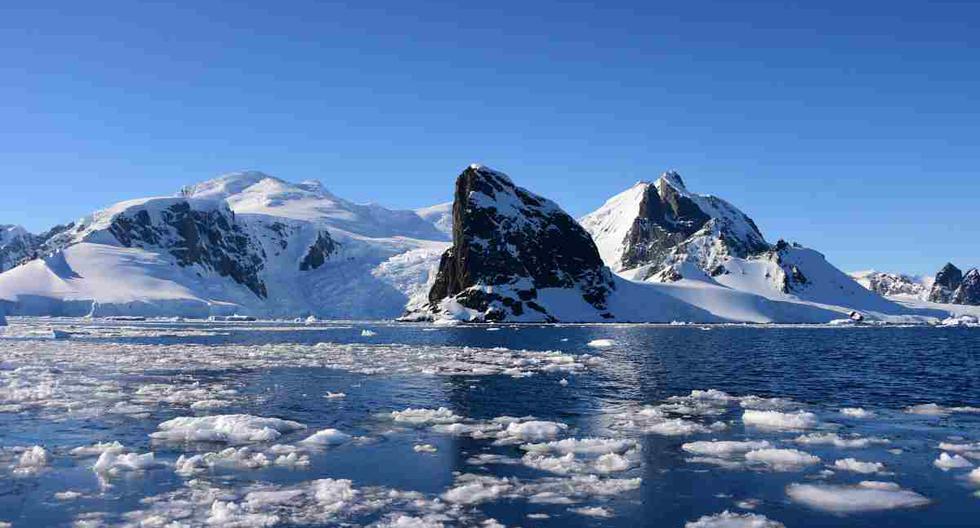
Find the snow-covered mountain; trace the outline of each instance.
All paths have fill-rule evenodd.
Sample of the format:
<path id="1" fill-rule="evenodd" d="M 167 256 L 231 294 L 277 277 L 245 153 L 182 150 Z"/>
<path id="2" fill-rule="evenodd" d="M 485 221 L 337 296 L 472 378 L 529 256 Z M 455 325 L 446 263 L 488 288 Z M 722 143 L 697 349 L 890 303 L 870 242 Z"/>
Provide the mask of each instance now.
<path id="1" fill-rule="evenodd" d="M 613 270 L 637 280 L 655 278 L 660 282 L 675 281 L 686 263 L 691 263 L 709 273 L 717 273 L 726 256 L 745 257 L 768 250 L 769 246 L 756 225 L 749 217 L 727 202 L 716 197 L 697 195 L 689 192 L 679 174 L 667 171 L 656 182 L 641 182 L 608 200 L 602 207 L 581 219 L 581 223 L 593 236 L 604 260 Z"/>
<path id="2" fill-rule="evenodd" d="M 751 221 L 725 202 L 707 198 L 698 201 L 720 217 L 708 217 L 695 201 L 675 195 L 654 204 L 651 197 L 631 211 L 650 211 L 659 206 L 661 213 L 649 213 L 642 222 L 628 221 L 615 205 L 635 202 L 616 197 L 590 227 L 600 225 L 608 228 L 600 233 L 619 233 L 636 245 L 618 253 L 613 244 L 599 245 L 555 203 L 514 184 L 507 175 L 482 166 L 471 166 L 457 178 L 453 217 L 453 245 L 443 254 L 436 280 L 429 293 L 428 303 L 409 315 L 415 319 L 458 319 L 472 321 L 589 321 L 666 322 L 676 320 L 702 322 L 744 321 L 757 322 L 826 322 L 848 316 L 852 308 L 841 293 L 823 295 L 831 286 L 851 279 L 814 261 L 823 259 L 818 253 L 784 244 L 768 246 Z M 669 239 L 680 229 L 689 233 L 678 245 L 700 234 L 722 237 L 727 252 L 746 256 L 718 258 L 716 263 L 732 269 L 726 273 L 757 278 L 762 284 L 746 283 L 741 290 L 713 280 L 640 281 L 613 274 L 602 262 L 603 255 L 620 263 L 642 253 L 678 257 L 679 270 L 691 272 L 675 245 L 662 252 L 656 241 Z M 788 294 L 762 295 L 752 288 L 771 294 L 773 285 L 804 289 L 810 279 L 785 271 L 802 267 L 813 271 L 813 279 L 826 287 L 810 292 L 815 299 L 806 301 Z M 879 318 L 910 316 L 912 311 L 884 300 L 856 285 L 859 302 L 869 297 L 879 301 L 867 314 Z M 641 202 L 648 189 L 630 189 Z M 630 232 L 644 235 L 630 238 Z"/>
<path id="3" fill-rule="evenodd" d="M 916 300 L 941 305 L 957 305 L 980 306 L 980 270 L 974 268 L 964 272 L 951 263 L 946 263 L 934 277 L 923 277 L 873 271 L 855 272 L 850 275 L 861 285 L 884 296 L 900 301 Z"/>
<path id="4" fill-rule="evenodd" d="M 656 182 L 637 185 L 579 223 L 551 201 L 515 185 L 506 174 L 472 165 L 457 180 L 455 202 L 412 211 L 398 211 L 371 204 L 356 204 L 333 195 L 317 182 L 292 183 L 257 172 L 234 173 L 184 188 L 174 196 L 129 200 L 35 236 L 15 227 L 3 230 L 6 261 L 18 264 L 0 274 L 0 309 L 9 315 L 126 315 L 203 317 L 238 313 L 265 317 L 394 318 L 407 313 L 416 318 L 450 318 L 472 320 L 670 322 L 823 322 L 846 317 L 854 308 L 873 319 L 904 321 L 943 313 L 897 305 L 857 285 L 814 251 L 782 242 L 770 246 L 752 220 L 722 199 L 689 193 L 677 173 L 669 173 Z M 966 273 L 951 292 L 968 301 L 980 282 L 980 273 Z"/>
<path id="5" fill-rule="evenodd" d="M 641 182 L 608 200 L 603 206 L 579 220 L 593 237 L 605 262 L 619 275 L 634 280 L 668 283 L 680 281 L 696 281 L 749 293 L 773 300 L 810 303 L 884 313 L 898 313 L 900 307 L 859 285 L 850 277 L 830 264 L 820 252 L 782 241 L 770 245 L 750 217 L 728 202 L 717 197 L 690 192 L 677 172 L 667 172 L 654 182 Z"/>
<path id="6" fill-rule="evenodd" d="M 872 270 L 850 273 L 851 277 L 862 286 L 885 297 L 905 297 L 915 299 L 925 299 L 929 292 L 933 281 L 931 278 L 895 273 L 883 272 Z"/>
<path id="7" fill-rule="evenodd" d="M 977 306 L 980 305 L 980 270 L 973 268 L 964 273 L 952 263 L 948 263 L 937 273 L 927 297 L 930 302 Z"/>
<path id="8" fill-rule="evenodd" d="M 13 225 L 0 225 L 0 273 L 12 268 L 23 261 L 27 259 L 31 258 L 38 242 L 36 237 L 21 226 Z"/>
<path id="9" fill-rule="evenodd" d="M 392 211 L 376 205 L 358 205 L 332 195 L 317 183 L 294 184 L 257 172 L 243 172 L 225 176 L 183 189 L 177 197 L 143 199 L 123 202 L 82 219 L 48 236 L 37 248 L 40 258 L 0 274 L 0 300 L 11 314 L 100 315 L 134 314 L 203 316 L 242 313 L 267 316 L 293 316 L 309 314 L 325 318 L 388 318 L 400 315 L 413 297 L 424 298 L 428 278 L 448 240 L 444 233 L 411 211 Z"/>

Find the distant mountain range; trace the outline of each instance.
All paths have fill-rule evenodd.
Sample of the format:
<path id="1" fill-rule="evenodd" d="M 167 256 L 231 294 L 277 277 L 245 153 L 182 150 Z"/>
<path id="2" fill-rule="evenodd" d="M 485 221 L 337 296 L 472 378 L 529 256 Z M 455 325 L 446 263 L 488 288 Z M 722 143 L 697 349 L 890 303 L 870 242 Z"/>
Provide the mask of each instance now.
<path id="1" fill-rule="evenodd" d="M 112 316 L 119 315 L 203 317 L 242 314 L 271 317 L 454 319 L 476 321 L 826 322 L 850 317 L 899 322 L 943 318 L 953 310 L 948 303 L 980 304 L 980 274 L 951 269 L 930 284 L 897 275 L 867 273 L 851 277 L 829 264 L 819 252 L 786 242 L 769 243 L 749 216 L 722 199 L 690 192 L 678 173 L 667 172 L 654 182 L 640 182 L 577 221 L 555 203 L 517 185 L 504 173 L 474 164 L 463 171 L 456 180 L 454 201 L 409 212 L 353 203 L 331 194 L 318 182 L 291 183 L 259 172 L 234 173 L 184 188 L 172 196 L 125 201 L 37 236 L 17 226 L 0 226 L 0 305 L 8 315 Z M 915 297 L 914 306 L 895 296 Z"/>
<path id="2" fill-rule="evenodd" d="M 947 263 L 934 277 L 923 277 L 875 271 L 856 272 L 851 274 L 862 286 L 883 296 L 899 299 L 907 299 L 926 301 L 933 303 L 975 306 L 980 305 L 980 270 L 971 267 L 966 273 L 951 263 Z"/>

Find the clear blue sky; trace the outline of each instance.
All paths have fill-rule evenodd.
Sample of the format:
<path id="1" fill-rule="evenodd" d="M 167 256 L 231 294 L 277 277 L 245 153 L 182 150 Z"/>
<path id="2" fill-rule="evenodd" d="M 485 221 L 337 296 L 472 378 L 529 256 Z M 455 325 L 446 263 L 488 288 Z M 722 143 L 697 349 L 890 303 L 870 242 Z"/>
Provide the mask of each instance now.
<path id="1" fill-rule="evenodd" d="M 948 259 L 964 266 L 980 264 L 980 5 L 976 2 L 697 2 L 371 2 L 225 2 L 33 1 L 0 7 L 0 223 L 19 223 L 37 231 L 126 198 L 173 193 L 182 185 L 238 169 L 256 168 L 289 180 L 319 179 L 339 196 L 408 209 L 450 199 L 453 177 L 474 160 L 508 172 L 522 185 L 556 200 L 575 216 L 586 213 L 638 179 L 651 179 L 667 167 L 679 170 L 692 190 L 724 196 L 754 217 L 771 240 L 783 237 L 819 249 L 843 269 L 874 268 L 931 273 Z"/>

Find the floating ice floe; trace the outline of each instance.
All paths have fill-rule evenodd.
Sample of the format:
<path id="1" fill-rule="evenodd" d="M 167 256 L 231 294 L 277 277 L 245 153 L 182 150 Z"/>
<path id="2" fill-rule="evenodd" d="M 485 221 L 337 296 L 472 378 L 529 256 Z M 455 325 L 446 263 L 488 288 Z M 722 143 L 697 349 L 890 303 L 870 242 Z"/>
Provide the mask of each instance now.
<path id="1" fill-rule="evenodd" d="M 111 442 L 102 442 L 96 443 L 90 446 L 82 446 L 74 448 L 70 451 L 70 454 L 76 456 L 93 456 L 100 455 L 107 451 L 121 452 L 125 450 L 124 445 L 117 441 Z"/>
<path id="2" fill-rule="evenodd" d="M 528 421 L 513 421 L 508 424 L 502 435 L 499 436 L 496 443 L 500 444 L 509 443 L 532 442 L 539 442 L 554 439 L 565 431 L 569 427 L 565 424 L 556 422 L 536 420 Z"/>
<path id="3" fill-rule="evenodd" d="M 363 337 L 372 337 L 377 335 L 378 334 L 374 331 L 367 329 L 365 329 L 361 331 L 360 335 Z"/>
<path id="4" fill-rule="evenodd" d="M 626 456 L 615 453 L 607 453 L 594 457 L 579 458 L 573 452 L 560 456 L 552 456 L 540 453 L 530 452 L 523 457 L 521 461 L 525 466 L 540 470 L 562 475 L 579 474 L 606 474 L 626 471 L 635 465 L 635 453 L 628 453 L 634 457 Z"/>
<path id="5" fill-rule="evenodd" d="M 567 511 L 588 517 L 599 518 L 608 518 L 613 517 L 613 513 L 608 509 L 601 507 L 582 507 L 578 508 L 572 508 Z"/>
<path id="6" fill-rule="evenodd" d="M 734 513 L 727 510 L 721 513 L 713 515 L 700 517 L 697 521 L 687 522 L 684 528 L 785 528 L 782 523 L 769 519 L 763 515 L 747 513 L 742 514 L 738 513 Z"/>
<path id="7" fill-rule="evenodd" d="M 455 423 L 463 419 L 448 409 L 443 407 L 436 409 L 408 408 L 402 411 L 393 411 L 389 414 L 394 421 L 416 425 L 441 424 Z"/>
<path id="8" fill-rule="evenodd" d="M 353 437 L 334 428 L 329 428 L 318 431 L 312 435 L 304 439 L 299 441 L 299 443 L 308 446 L 324 447 L 341 445 L 350 441 Z"/>
<path id="9" fill-rule="evenodd" d="M 622 478 L 602 477 L 595 475 L 576 475 L 569 477 L 550 477 L 527 481 L 514 478 L 501 478 L 483 475 L 465 474 L 458 476 L 453 487 L 446 491 L 441 497 L 448 502 L 466 505 L 470 505 L 499 500 L 523 498 L 533 504 L 573 504 L 594 498 L 616 496 L 639 488 L 642 482 L 640 478 Z"/>
<path id="10" fill-rule="evenodd" d="M 96 462 L 92 467 L 93 471 L 101 475 L 116 475 L 123 472 L 142 471 L 161 466 L 155 459 L 154 453 L 150 452 L 142 454 L 134 453 L 122 453 L 115 451 L 109 450 L 102 453 Z"/>
<path id="11" fill-rule="evenodd" d="M 47 450 L 40 446 L 35 445 L 23 451 L 13 469 L 14 474 L 20 476 L 26 476 L 35 474 L 39 472 L 49 464 L 50 456 Z"/>
<path id="12" fill-rule="evenodd" d="M 284 446 L 274 446 L 268 453 L 249 447 L 236 448 L 230 447 L 218 452 L 211 452 L 189 456 L 181 455 L 175 464 L 175 473 L 184 476 L 192 476 L 216 468 L 239 469 L 259 469 L 271 466 L 294 467 L 304 467 L 310 464 L 309 457 L 295 450 L 283 450 Z"/>
<path id="13" fill-rule="evenodd" d="M 693 454 L 699 455 L 723 457 L 747 453 L 751 451 L 772 448 L 770 442 L 763 440 L 759 441 L 702 441 L 685 443 L 681 447 L 683 450 Z"/>
<path id="14" fill-rule="evenodd" d="M 798 436 L 793 440 L 797 443 L 807 445 L 831 445 L 838 448 L 865 448 L 875 444 L 888 444 L 889 440 L 877 437 L 862 437 L 858 436 L 846 437 L 842 437 L 836 433 L 811 433 Z"/>
<path id="15" fill-rule="evenodd" d="M 768 469 L 776 471 L 795 471 L 811 465 L 818 464 L 821 462 L 820 458 L 805 452 L 794 449 L 785 449 L 769 448 L 767 449 L 759 449 L 747 452 L 745 456 L 746 461 L 752 464 L 761 464 Z"/>
<path id="16" fill-rule="evenodd" d="M 628 439 L 588 438 L 570 438 L 544 443 L 533 443 L 521 445 L 521 449 L 532 453 L 589 454 L 598 455 L 610 453 L 622 454 L 639 448 L 639 444 L 636 440 Z"/>
<path id="17" fill-rule="evenodd" d="M 852 458 L 846 458 L 844 459 L 839 459 L 835 461 L 833 467 L 838 470 L 864 474 L 884 473 L 885 469 L 885 464 L 878 462 L 859 461 L 859 460 Z"/>
<path id="18" fill-rule="evenodd" d="M 336 393 L 328 391 L 324 397 L 324 398 L 331 399 L 341 399 L 346 398 L 346 393 L 342 392 L 336 392 Z"/>
<path id="19" fill-rule="evenodd" d="M 874 417 L 875 413 L 864 409 L 859 407 L 854 407 L 850 408 L 844 408 L 840 409 L 840 414 L 852 418 L 865 419 Z"/>
<path id="20" fill-rule="evenodd" d="M 934 466 L 944 471 L 948 471 L 952 469 L 972 468 L 973 464 L 963 456 L 956 454 L 951 455 L 945 452 L 942 452 L 937 459 L 932 462 Z"/>
<path id="21" fill-rule="evenodd" d="M 941 442 L 938 446 L 941 450 L 959 454 L 967 458 L 974 459 L 980 459 L 980 442 L 965 443 Z"/>
<path id="22" fill-rule="evenodd" d="M 303 429 L 307 426 L 297 422 L 275 418 L 260 417 L 243 414 L 232 414 L 201 417 L 181 417 L 172 419 L 159 424 L 158 431 L 150 434 L 151 439 L 161 441 L 184 442 L 216 442 L 232 444 L 241 444 L 274 441 L 285 433 Z"/>
<path id="23" fill-rule="evenodd" d="M 76 491 L 69 490 L 61 492 L 56 492 L 54 495 L 55 499 L 61 501 L 69 501 L 77 499 L 83 496 L 83 494 Z"/>
<path id="24" fill-rule="evenodd" d="M 743 414 L 742 419 L 745 424 L 762 429 L 781 430 L 791 430 L 810 429 L 817 425 L 817 421 L 816 417 L 813 413 L 802 411 L 787 413 L 776 411 L 746 410 Z"/>
<path id="25" fill-rule="evenodd" d="M 815 509 L 837 513 L 854 513 L 917 507 L 931 503 L 929 499 L 913 491 L 902 488 L 894 482 L 863 481 L 856 485 L 804 484 L 790 484 L 786 490 L 787 495 L 794 501 Z"/>
<path id="26" fill-rule="evenodd" d="M 420 453 L 433 453 L 437 452 L 437 448 L 430 444 L 417 444 L 413 446 L 413 451 Z"/>
<path id="27" fill-rule="evenodd" d="M 682 418 L 673 418 L 669 416 L 676 413 L 693 414 L 684 412 L 691 410 L 686 404 L 669 403 L 656 406 L 646 406 L 627 410 L 613 415 L 615 421 L 610 428 L 644 434 L 655 434 L 665 436 L 679 436 L 724 430 L 728 426 L 724 422 L 716 421 L 706 425 L 695 421 Z M 704 415 L 714 415 L 714 412 L 697 413 Z"/>
<path id="28" fill-rule="evenodd" d="M 947 407 L 932 403 L 911 406 L 906 408 L 905 413 L 932 416 L 946 416 L 955 413 L 980 413 L 980 408 L 968 406 Z"/>
<path id="29" fill-rule="evenodd" d="M 973 470 L 968 474 L 968 479 L 977 484 L 980 484 L 980 468 L 977 468 Z"/>
<path id="30" fill-rule="evenodd" d="M 587 346 L 594 348 L 607 348 L 615 346 L 617 342 L 611 339 L 595 339 L 587 343 Z"/>

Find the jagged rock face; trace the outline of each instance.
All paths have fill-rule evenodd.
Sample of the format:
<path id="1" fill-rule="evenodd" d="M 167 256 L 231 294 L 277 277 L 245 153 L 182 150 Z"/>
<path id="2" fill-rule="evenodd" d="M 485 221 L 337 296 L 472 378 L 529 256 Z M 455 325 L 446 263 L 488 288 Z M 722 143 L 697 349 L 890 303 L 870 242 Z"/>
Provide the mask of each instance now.
<path id="1" fill-rule="evenodd" d="M 604 265 L 590 236 L 576 221 L 552 202 L 514 185 L 506 175 L 481 166 L 471 166 L 457 178 L 453 210 L 453 245 L 442 256 L 437 277 L 429 293 L 430 309 L 437 312 L 445 309 L 444 302 L 450 300 L 478 314 L 478 319 L 499 320 L 528 315 L 546 320 L 556 320 L 538 301 L 540 290 L 548 288 L 577 289 L 583 300 L 599 312 L 605 313 L 607 297 L 614 288 L 611 274 Z"/>
<path id="2" fill-rule="evenodd" d="M 318 268 L 324 264 L 328 259 L 337 249 L 337 243 L 331 238 L 329 233 L 325 231 L 319 232 L 315 241 L 309 248 L 307 253 L 300 264 L 300 271 L 306 271 Z"/>
<path id="3" fill-rule="evenodd" d="M 974 268 L 967 272 L 953 294 L 951 300 L 952 304 L 971 305 L 980 305 L 980 270 Z"/>
<path id="4" fill-rule="evenodd" d="M 914 278 L 907 275 L 881 272 L 874 272 L 868 274 L 862 278 L 861 282 L 870 290 L 884 296 L 902 295 L 919 297 L 924 295 L 926 288 L 923 284 Z"/>
<path id="5" fill-rule="evenodd" d="M 193 209 L 188 201 L 179 201 L 159 211 L 159 222 L 155 222 L 147 209 L 135 211 L 131 214 L 120 214 L 113 219 L 108 229 L 123 247 L 138 247 L 168 250 L 180 266 L 200 265 L 247 287 L 258 296 L 264 298 L 269 294 L 259 274 L 264 265 L 265 255 L 260 246 L 253 242 L 247 232 L 235 222 L 234 214 L 226 208 L 203 210 Z"/>
<path id="6" fill-rule="evenodd" d="M 713 275 L 725 272 L 722 265 L 726 257 L 744 258 L 768 251 L 770 247 L 756 225 L 749 217 L 727 202 L 713 196 L 697 195 L 687 190 L 679 174 L 667 171 L 655 183 L 643 182 L 609 200 L 603 207 L 582 219 L 582 224 L 596 239 L 604 260 L 617 272 L 637 270 L 631 277 L 640 280 L 652 278 L 668 282 L 684 277 L 680 269 L 683 262 L 693 262 L 707 274 Z"/>
<path id="7" fill-rule="evenodd" d="M 789 261 L 788 257 L 793 249 L 802 249 L 798 244 L 790 244 L 783 240 L 779 240 L 770 250 L 763 254 L 752 257 L 758 260 L 767 260 L 774 265 L 767 276 L 770 281 L 780 292 L 789 294 L 802 292 L 811 282 L 797 265 Z"/>
<path id="8" fill-rule="evenodd" d="M 0 272 L 10 269 L 24 261 L 32 258 L 39 242 L 38 237 L 28 232 L 20 226 L 8 225 L 0 225 Z"/>
<path id="9" fill-rule="evenodd" d="M 963 279 L 963 275 L 961 270 L 951 263 L 947 263 L 937 274 L 931 291 L 928 297 L 928 301 L 940 303 L 947 303 L 951 302 L 954 293 L 960 285 Z"/>

